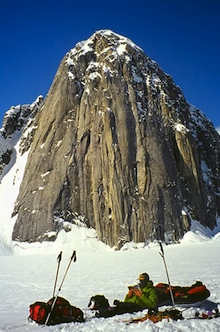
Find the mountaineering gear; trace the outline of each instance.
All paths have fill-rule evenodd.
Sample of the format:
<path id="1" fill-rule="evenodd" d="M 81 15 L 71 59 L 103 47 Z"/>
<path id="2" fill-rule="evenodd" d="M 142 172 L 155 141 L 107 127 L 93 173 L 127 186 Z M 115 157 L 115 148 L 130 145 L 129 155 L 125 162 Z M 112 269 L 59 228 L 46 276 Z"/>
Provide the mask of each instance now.
<path id="1" fill-rule="evenodd" d="M 169 310 L 169 318 L 167 310 L 164 313 L 160 311 L 160 313 L 155 316 L 155 312 L 158 312 L 158 307 L 165 305 L 172 305 L 170 294 L 170 289 L 172 292 L 172 294 L 175 299 L 176 304 L 188 305 L 193 305 L 196 303 L 204 301 L 210 294 L 209 290 L 199 280 L 191 286 L 182 287 L 180 286 L 172 286 L 165 283 L 160 283 L 153 287 L 152 281 L 149 281 L 145 287 L 141 288 L 137 285 L 133 286 L 128 286 L 129 290 L 125 297 L 124 301 L 114 300 L 114 306 L 110 307 L 105 306 L 101 307 L 101 301 L 99 301 L 97 310 L 96 317 L 105 317 L 105 318 L 126 313 L 132 313 L 136 312 L 141 311 L 148 308 L 148 314 L 146 319 L 150 319 L 150 313 L 153 313 L 153 319 L 159 321 L 159 319 L 168 318 L 175 319 L 170 315 L 179 314 L 175 309 Z M 96 307 L 96 302 L 100 295 L 92 296 L 94 303 L 94 311 Z M 181 319 L 180 315 L 177 315 L 178 319 Z M 144 297 L 144 294 L 148 296 Z"/>
<path id="2" fill-rule="evenodd" d="M 191 286 L 184 287 L 178 286 L 171 286 L 165 259 L 163 247 L 161 242 L 159 242 L 161 250 L 159 253 L 163 259 L 167 276 L 168 284 L 165 284 L 161 283 L 155 286 L 156 292 L 157 290 L 158 300 L 158 304 L 159 306 L 166 305 L 171 305 L 175 306 L 175 304 L 192 304 L 194 303 L 203 301 L 210 296 L 210 293 L 206 286 L 201 283 L 200 281 L 196 281 L 196 283 Z M 170 292 L 170 297 L 169 295 Z"/>
<path id="3" fill-rule="evenodd" d="M 68 300 L 58 296 L 59 293 L 63 284 L 71 263 L 72 261 L 76 262 L 76 253 L 74 250 L 69 262 L 67 267 L 60 286 L 56 296 L 54 296 L 56 288 L 60 264 L 62 256 L 62 252 L 58 255 L 57 260 L 58 265 L 57 268 L 53 293 L 53 296 L 47 303 L 38 301 L 30 305 L 29 311 L 30 313 L 28 319 L 34 321 L 39 324 L 48 325 L 53 325 L 61 323 L 78 322 L 84 322 L 83 311 L 79 308 L 70 304 Z"/>
<path id="4" fill-rule="evenodd" d="M 95 317 L 99 317 L 98 318 L 102 317 L 106 318 L 111 317 L 116 315 L 120 315 L 126 313 L 132 313 L 144 310 L 140 307 L 140 306 L 134 303 L 123 302 L 121 301 L 115 300 L 114 303 L 117 306 L 111 307 L 109 307 L 105 309 L 101 309 L 101 308 L 96 312 Z"/>
<path id="5" fill-rule="evenodd" d="M 156 323 L 163 320 L 164 319 L 168 319 L 166 320 L 170 321 L 170 319 L 177 321 L 177 320 L 181 320 L 202 319 L 211 319 L 220 317 L 220 313 L 219 313 L 218 309 L 211 312 L 205 313 L 207 312 L 201 312 L 203 313 L 196 312 L 194 317 L 188 318 L 184 318 L 182 315 L 182 311 L 178 309 L 166 309 L 162 311 L 155 310 L 149 311 L 148 312 L 145 316 L 138 318 L 134 318 L 126 323 L 129 323 L 127 324 L 142 322 L 147 320 L 151 320 L 152 322 Z"/>
<path id="6" fill-rule="evenodd" d="M 163 247 L 161 242 L 159 242 L 160 246 L 161 252 L 158 253 L 161 255 L 161 256 L 163 260 L 164 264 L 167 277 L 169 287 L 171 300 L 173 306 L 175 306 L 174 298 L 172 293 L 170 281 L 167 267 L 166 261 L 165 259 Z"/>
<path id="7" fill-rule="evenodd" d="M 182 311 L 181 311 L 177 309 L 166 309 L 163 311 L 153 310 L 149 310 L 147 314 L 145 316 L 138 318 L 134 318 L 130 321 L 128 321 L 128 324 L 142 322 L 147 320 L 151 320 L 152 322 L 156 323 L 163 320 L 163 319 L 167 319 L 169 321 L 170 319 L 175 320 L 183 320 Z"/>
<path id="8" fill-rule="evenodd" d="M 44 324 L 48 315 L 49 311 L 50 311 L 50 307 L 47 303 L 39 301 L 36 302 L 30 305 L 29 310 L 30 315 L 29 315 L 28 319 L 31 320 L 32 320 L 39 324 Z"/>
<path id="9" fill-rule="evenodd" d="M 62 323 L 77 322 L 84 322 L 83 314 L 82 310 L 72 305 L 65 299 L 61 297 L 57 297 L 56 302 L 54 306 L 53 311 L 51 311 L 51 307 L 54 301 L 54 298 L 50 299 L 47 303 L 43 302 L 34 302 L 36 303 L 30 305 L 30 311 L 29 320 L 35 321 L 36 323 L 45 325 L 53 325 Z M 48 318 L 49 312 L 50 313 L 49 320 Z M 47 320 L 47 324 L 46 323 Z"/>
<path id="10" fill-rule="evenodd" d="M 60 266 L 60 264 L 62 257 L 62 251 L 61 251 L 57 258 L 57 262 L 58 264 L 56 274 L 54 286 L 53 294 L 52 298 L 53 297 L 55 296 L 55 292 L 56 288 L 58 275 Z"/>
<path id="11" fill-rule="evenodd" d="M 144 309 L 150 309 L 156 308 L 157 304 L 157 293 L 155 289 L 151 280 L 150 281 L 147 273 L 144 273 L 139 276 L 140 284 L 141 285 L 129 286 L 128 287 L 129 290 L 124 299 L 124 301 L 114 300 L 115 307 L 99 308 L 99 312 L 96 313 L 96 317 L 105 317 L 105 318 L 126 313 L 131 313 L 141 311 Z M 92 297 L 95 301 L 97 296 Z"/>
<path id="12" fill-rule="evenodd" d="M 89 302 L 88 307 L 90 307 L 92 304 L 93 302 L 93 307 L 92 307 L 89 309 L 94 310 L 105 309 L 109 307 L 109 303 L 108 299 L 106 299 L 104 295 L 96 295 L 91 297 Z"/>
<path id="13" fill-rule="evenodd" d="M 165 283 L 160 283 L 155 286 L 158 298 L 158 306 L 166 305 L 170 305 L 172 304 L 170 300 L 170 291 L 171 291 L 174 298 L 176 304 L 191 304 L 203 301 L 209 297 L 210 296 L 210 292 L 206 287 L 201 281 L 195 281 L 197 282 L 190 286 L 172 286 Z"/>
<path id="14" fill-rule="evenodd" d="M 62 322 L 84 322 L 83 314 L 82 310 L 72 305 L 65 299 L 61 297 L 57 297 L 57 299 L 53 310 L 50 316 L 50 325 L 53 325 L 58 324 Z M 48 305 L 53 305 L 53 298 L 48 301 Z"/>
<path id="15" fill-rule="evenodd" d="M 149 310 L 147 314 L 143 317 L 139 318 L 135 318 L 130 321 L 129 324 L 131 323 L 135 323 L 142 322 L 147 320 L 151 320 L 152 322 L 156 323 L 163 320 L 163 319 L 167 319 L 169 321 L 170 319 L 175 320 L 183 320 L 182 311 L 181 311 L 177 309 L 166 309 L 163 311 L 153 310 Z"/>
<path id="16" fill-rule="evenodd" d="M 56 296 L 55 296 L 53 301 L 49 312 L 45 322 L 45 326 L 46 324 L 47 326 L 50 319 L 51 314 L 53 310 L 57 300 L 59 292 L 60 292 L 66 276 L 69 269 L 70 265 L 72 262 L 73 260 L 75 263 L 76 259 L 76 252 L 74 249 L 72 256 L 71 255 L 69 263 L 67 267 L 64 275 L 59 288 Z"/>

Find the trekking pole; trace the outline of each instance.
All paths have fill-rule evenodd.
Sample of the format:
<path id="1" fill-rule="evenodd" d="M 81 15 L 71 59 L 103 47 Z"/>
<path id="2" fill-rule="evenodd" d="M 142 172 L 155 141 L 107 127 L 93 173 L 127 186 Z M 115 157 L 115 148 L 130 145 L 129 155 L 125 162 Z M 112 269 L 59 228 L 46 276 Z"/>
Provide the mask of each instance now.
<path id="1" fill-rule="evenodd" d="M 73 253 L 71 257 L 70 256 L 70 260 L 69 263 L 67 267 L 64 275 L 59 288 L 57 293 L 53 300 L 50 311 L 49 312 L 45 322 L 44 326 L 48 324 L 49 320 L 55 305 L 58 297 L 59 293 L 60 292 L 66 276 L 70 266 L 73 260 L 75 263 L 76 259 L 76 251 L 73 251 Z"/>
<path id="2" fill-rule="evenodd" d="M 160 246 L 161 252 L 158 253 L 161 255 L 161 256 L 163 260 L 164 264 L 167 277 L 169 288 L 171 298 L 172 304 L 174 307 L 175 305 L 174 299 L 173 295 L 170 282 L 168 271 L 165 259 L 164 252 L 162 244 L 162 242 L 159 242 Z"/>
<path id="3" fill-rule="evenodd" d="M 61 251 L 57 258 L 57 262 L 58 264 L 56 274 L 53 293 L 52 299 L 55 295 L 55 292 L 56 288 L 58 275 L 60 266 L 60 264 L 62 257 L 62 251 Z"/>

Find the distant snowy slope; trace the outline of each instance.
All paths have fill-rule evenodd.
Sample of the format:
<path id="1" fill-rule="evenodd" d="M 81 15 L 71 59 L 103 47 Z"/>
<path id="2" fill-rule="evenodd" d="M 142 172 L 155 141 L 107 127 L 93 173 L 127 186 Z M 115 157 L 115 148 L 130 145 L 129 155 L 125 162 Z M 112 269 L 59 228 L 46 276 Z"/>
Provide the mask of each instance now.
<path id="1" fill-rule="evenodd" d="M 12 218 L 12 214 L 15 201 L 19 191 L 19 187 L 23 177 L 23 174 L 27 159 L 28 153 L 26 153 L 22 156 L 20 155 L 19 150 L 19 139 L 17 143 L 14 147 L 13 154 L 10 163 L 6 166 L 3 175 L 4 175 L 1 181 L 0 190 L 0 202 L 1 206 L 0 221 L 0 243 L 4 246 L 6 251 L 12 252 L 12 244 L 11 237 L 14 224 L 15 220 Z"/>
<path id="2" fill-rule="evenodd" d="M 0 167 L 0 240 L 0 246 L 5 254 L 13 252 L 13 245 L 11 240 L 12 236 L 12 232 L 15 220 L 12 216 L 15 201 L 19 192 L 19 188 L 23 177 L 28 155 L 28 144 L 26 144 L 25 150 L 22 144 L 25 140 L 27 141 L 33 128 L 31 124 L 36 114 L 39 110 L 43 102 L 43 98 L 41 95 L 31 104 L 13 106 L 6 112 L 4 117 L 2 127 L 0 130 L 0 159 L 4 158 Z M 5 162 L 4 160 L 5 156 L 2 156 L 8 151 L 9 156 Z"/>

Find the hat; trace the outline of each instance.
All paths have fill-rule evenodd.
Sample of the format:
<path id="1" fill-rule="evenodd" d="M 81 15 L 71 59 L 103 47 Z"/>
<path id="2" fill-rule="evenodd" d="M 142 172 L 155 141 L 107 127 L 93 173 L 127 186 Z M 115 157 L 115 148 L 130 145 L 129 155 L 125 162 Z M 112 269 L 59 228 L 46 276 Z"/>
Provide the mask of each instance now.
<path id="1" fill-rule="evenodd" d="M 143 273 L 139 275 L 138 280 L 144 280 L 149 281 L 149 275 L 147 273 Z"/>

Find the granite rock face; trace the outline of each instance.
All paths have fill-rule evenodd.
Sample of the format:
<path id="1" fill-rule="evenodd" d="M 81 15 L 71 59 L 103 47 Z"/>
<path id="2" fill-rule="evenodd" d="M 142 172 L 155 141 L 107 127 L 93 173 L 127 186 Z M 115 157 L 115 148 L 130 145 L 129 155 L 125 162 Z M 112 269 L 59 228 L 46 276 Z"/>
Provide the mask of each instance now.
<path id="1" fill-rule="evenodd" d="M 107 244 L 119 248 L 126 242 L 131 240 L 138 242 L 157 239 L 162 241 L 166 238 L 178 240 L 190 227 L 191 221 L 195 220 L 212 229 L 216 226 L 216 219 L 220 214 L 220 182 L 219 178 L 220 160 L 220 139 L 211 122 L 197 109 L 187 103 L 180 89 L 166 73 L 137 46 L 128 39 L 107 30 L 95 32 L 87 41 L 79 43 L 66 54 L 59 67 L 42 108 L 36 115 L 34 121 L 34 134 L 27 148 L 30 148 L 26 169 L 17 199 L 13 215 L 17 215 L 12 239 L 22 241 L 41 241 L 49 239 L 50 232 L 58 233 L 62 226 L 58 220 L 61 215 L 71 221 L 77 215 L 83 216 L 85 223 L 95 228 L 99 238 Z"/>

